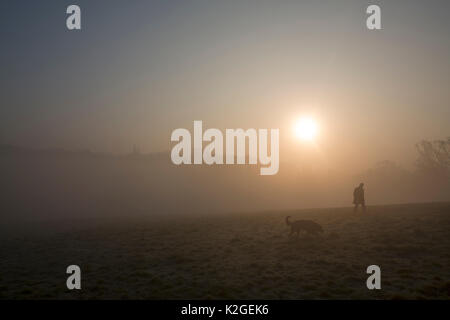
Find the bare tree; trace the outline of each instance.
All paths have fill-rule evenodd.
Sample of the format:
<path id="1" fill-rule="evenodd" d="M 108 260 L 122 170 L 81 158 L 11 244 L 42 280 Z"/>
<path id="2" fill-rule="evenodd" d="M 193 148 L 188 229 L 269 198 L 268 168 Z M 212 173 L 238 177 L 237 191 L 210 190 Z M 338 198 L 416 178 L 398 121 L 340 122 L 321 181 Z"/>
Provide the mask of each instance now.
<path id="1" fill-rule="evenodd" d="M 419 154 L 417 161 L 417 165 L 420 170 L 426 173 L 446 177 L 450 177 L 450 137 L 446 140 L 442 140 L 428 141 L 424 140 L 416 144 L 416 148 Z"/>

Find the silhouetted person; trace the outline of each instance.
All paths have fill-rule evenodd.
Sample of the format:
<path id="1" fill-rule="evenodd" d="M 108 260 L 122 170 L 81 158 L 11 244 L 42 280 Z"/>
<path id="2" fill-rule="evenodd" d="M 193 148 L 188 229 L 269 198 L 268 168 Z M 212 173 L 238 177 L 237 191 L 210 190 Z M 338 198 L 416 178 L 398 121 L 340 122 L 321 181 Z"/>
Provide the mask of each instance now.
<path id="1" fill-rule="evenodd" d="M 359 205 L 361 204 L 364 212 L 366 208 L 365 206 L 364 191 L 363 185 L 364 187 L 364 183 L 360 183 L 360 185 L 354 189 L 353 196 L 353 202 L 355 206 L 354 208 L 354 212 L 356 212 Z"/>

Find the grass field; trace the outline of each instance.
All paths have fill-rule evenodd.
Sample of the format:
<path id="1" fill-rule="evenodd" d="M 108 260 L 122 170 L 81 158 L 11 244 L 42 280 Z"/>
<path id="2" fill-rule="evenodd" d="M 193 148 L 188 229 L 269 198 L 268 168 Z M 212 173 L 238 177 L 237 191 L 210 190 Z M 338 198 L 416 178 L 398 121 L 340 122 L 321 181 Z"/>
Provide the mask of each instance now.
<path id="1" fill-rule="evenodd" d="M 142 221 L 95 224 L 66 231 L 29 233 L 25 236 L 3 234 L 0 243 L 0 298 L 5 299 L 450 299 L 450 203 L 436 203 L 368 207 L 366 214 L 352 212 L 352 208 L 335 208 L 202 216 L 151 218 Z M 284 218 L 289 215 L 294 219 L 311 219 L 321 224 L 326 232 L 318 237 L 301 236 L 289 238 Z M 72 264 L 80 265 L 82 272 L 82 290 L 69 291 L 66 287 L 66 267 Z M 367 290 L 366 285 L 366 267 L 373 264 L 381 267 L 381 290 Z"/>

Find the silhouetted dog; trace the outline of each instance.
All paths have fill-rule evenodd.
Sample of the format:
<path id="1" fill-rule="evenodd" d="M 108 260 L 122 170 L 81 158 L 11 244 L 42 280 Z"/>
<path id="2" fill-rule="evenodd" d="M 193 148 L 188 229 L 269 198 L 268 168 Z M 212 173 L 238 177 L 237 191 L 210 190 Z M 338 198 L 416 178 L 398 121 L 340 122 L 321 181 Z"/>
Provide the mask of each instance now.
<path id="1" fill-rule="evenodd" d="M 313 221 L 309 220 L 300 220 L 292 221 L 292 222 L 289 220 L 290 216 L 286 216 L 286 224 L 291 227 L 291 231 L 289 235 L 290 237 L 293 233 L 297 233 L 298 237 L 301 230 L 302 230 L 306 232 L 311 235 L 316 235 L 319 233 L 323 233 L 323 229 L 320 225 Z"/>

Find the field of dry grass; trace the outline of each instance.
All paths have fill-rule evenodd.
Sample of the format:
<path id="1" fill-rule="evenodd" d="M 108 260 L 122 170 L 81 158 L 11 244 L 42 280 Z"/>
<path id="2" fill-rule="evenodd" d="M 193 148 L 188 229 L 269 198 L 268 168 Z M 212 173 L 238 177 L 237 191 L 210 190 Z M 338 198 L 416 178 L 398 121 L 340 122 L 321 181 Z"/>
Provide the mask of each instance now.
<path id="1" fill-rule="evenodd" d="M 354 214 L 350 208 L 337 208 L 221 215 L 159 218 L 144 221 L 90 226 L 69 231 L 30 233 L 26 235 L 2 235 L 0 245 L 0 299 L 450 299 L 450 204 L 435 203 L 369 207 L 366 214 Z M 326 232 L 318 237 L 301 236 L 289 238 L 284 218 L 289 214 L 294 219 L 311 219 L 321 224 Z M 66 289 L 66 266 L 76 264 L 82 268 L 82 291 L 70 291 Z M 382 290 L 367 290 L 366 285 L 366 267 L 373 264 L 381 266 Z"/>

